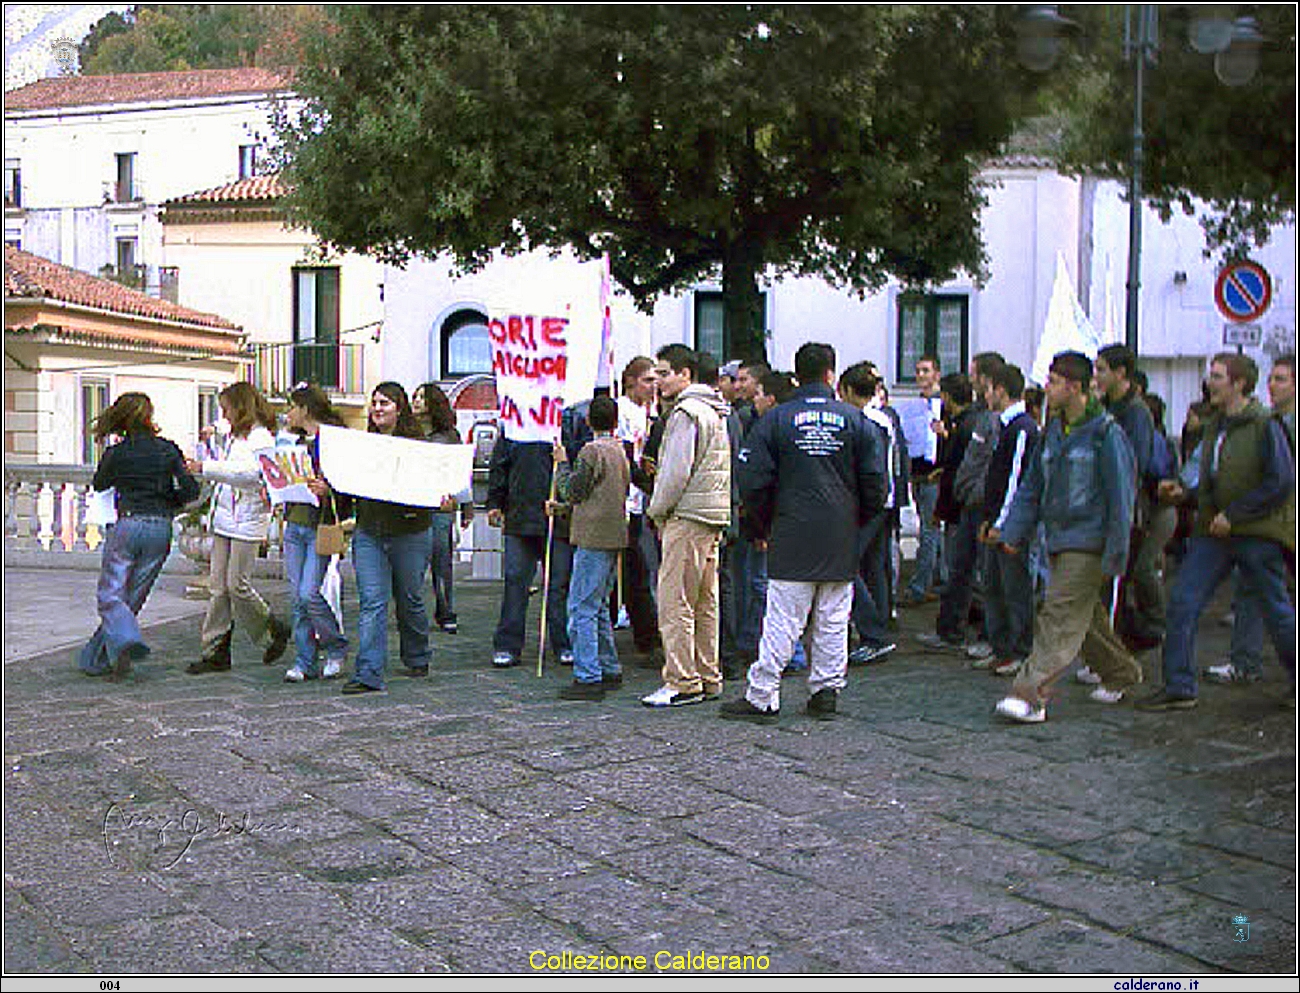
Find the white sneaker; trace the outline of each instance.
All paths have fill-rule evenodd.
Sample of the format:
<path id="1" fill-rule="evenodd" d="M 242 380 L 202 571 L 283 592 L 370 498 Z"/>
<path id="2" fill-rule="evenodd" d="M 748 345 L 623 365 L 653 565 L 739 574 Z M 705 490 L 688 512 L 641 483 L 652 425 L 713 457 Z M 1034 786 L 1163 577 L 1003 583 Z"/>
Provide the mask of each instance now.
<path id="1" fill-rule="evenodd" d="M 284 677 L 284 682 L 295 683 L 299 683 L 305 681 L 305 674 L 299 669 L 295 667 L 286 670 Z"/>
<path id="2" fill-rule="evenodd" d="M 502 652 L 496 652 L 493 657 L 492 664 L 495 668 L 510 668 L 519 665 L 519 661 L 508 653 Z"/>
<path id="3" fill-rule="evenodd" d="M 327 659 L 324 665 L 322 673 L 322 678 L 328 680 L 337 678 L 341 675 L 342 669 L 342 661 L 337 659 Z"/>
<path id="4" fill-rule="evenodd" d="M 966 647 L 966 655 L 973 660 L 981 660 L 986 659 L 993 655 L 994 649 L 988 642 L 980 640 Z"/>
<path id="5" fill-rule="evenodd" d="M 1098 686 L 1102 684 L 1102 677 L 1085 665 L 1078 669 L 1075 674 L 1076 681 L 1083 684 Z"/>
<path id="6" fill-rule="evenodd" d="M 995 709 L 997 714 L 1005 718 L 1021 723 L 1043 723 L 1046 718 L 1045 707 L 1041 705 L 1036 707 L 1018 697 L 1009 696 L 999 701 Z"/>
<path id="7" fill-rule="evenodd" d="M 675 690 L 671 686 L 664 685 L 654 692 L 642 698 L 643 705 L 655 708 L 673 707 L 704 702 L 705 696 L 703 692 L 693 693 L 682 693 Z"/>
<path id="8" fill-rule="evenodd" d="M 614 625 L 615 629 L 621 630 L 631 627 L 631 622 L 626 607 L 620 607 L 617 619 Z"/>
<path id="9" fill-rule="evenodd" d="M 1105 686 L 1099 685 L 1089 694 L 1091 699 L 1097 702 L 1111 705 L 1120 703 L 1124 697 L 1126 691 L 1120 690 L 1109 690 Z"/>

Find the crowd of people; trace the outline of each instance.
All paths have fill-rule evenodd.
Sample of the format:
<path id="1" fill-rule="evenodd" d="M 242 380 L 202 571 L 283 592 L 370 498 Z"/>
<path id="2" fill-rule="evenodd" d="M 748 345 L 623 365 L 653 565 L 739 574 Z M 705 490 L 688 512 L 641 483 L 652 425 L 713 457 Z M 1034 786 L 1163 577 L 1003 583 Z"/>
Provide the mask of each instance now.
<path id="1" fill-rule="evenodd" d="M 791 374 L 757 362 L 718 362 L 679 343 L 626 364 L 616 399 L 605 392 L 567 408 L 555 443 L 498 440 L 489 463 L 486 520 L 503 534 L 503 587 L 490 664 L 507 670 L 525 659 L 528 604 L 542 573 L 546 646 L 573 675 L 561 698 L 597 702 L 624 680 L 613 629 L 625 617 L 640 663 L 660 669 L 663 684 L 640 702 L 665 709 L 721 698 L 729 680 L 745 690 L 719 707 L 724 719 L 777 721 L 783 677 L 806 672 L 809 716 L 832 718 L 850 664 L 880 664 L 895 652 L 897 611 L 938 600 L 936 629 L 918 636 L 921 651 L 961 655 L 974 668 L 1014 678 L 995 713 L 1012 722 L 1041 723 L 1054 687 L 1071 669 L 1101 705 L 1130 699 L 1144 675 L 1134 653 L 1162 646 L 1163 686 L 1134 701 L 1138 711 L 1180 711 L 1196 706 L 1199 679 L 1240 684 L 1260 678 L 1265 629 L 1290 680 L 1294 708 L 1295 368 L 1291 355 L 1276 360 L 1268 380 L 1271 408 L 1254 400 L 1259 370 L 1241 354 L 1218 354 L 1179 439 L 1166 435 L 1164 402 L 1150 392 L 1135 355 L 1123 346 L 1057 354 L 1041 390 L 997 353 L 979 353 L 964 371 L 946 371 L 932 355 L 914 365 L 924 428 L 907 433 L 876 365 L 860 361 L 840 371 L 833 347 L 812 342 L 798 349 Z M 389 601 L 395 602 L 401 670 L 417 679 L 430 672 L 432 627 L 456 634 L 453 570 L 456 523 L 468 528 L 475 512 L 468 492 L 446 496 L 440 507 L 410 506 L 332 491 L 320 468 L 319 428 L 344 423 L 321 389 L 304 384 L 290 394 L 280 437 L 306 447 L 313 465 L 312 501 L 284 505 L 284 562 L 292 616 L 278 619 L 252 584 L 253 565 L 272 518 L 254 452 L 276 445 L 277 419 L 268 401 L 249 383 L 235 383 L 219 395 L 225 430 L 201 458 L 187 459 L 158 433 L 148 396 L 125 393 L 99 418 L 96 437 L 115 437 L 95 472 L 95 489 L 116 488 L 119 519 L 105 541 L 98 599 L 102 624 L 80 657 L 83 672 L 120 680 L 147 651 L 135 620 L 170 548 L 171 517 L 207 487 L 212 541 L 209 599 L 194 676 L 229 671 L 236 622 L 271 665 L 294 647 L 287 683 L 343 676 L 350 645 L 337 594 L 337 533 L 350 521 L 358 607 L 349 695 L 386 687 Z M 367 431 L 431 443 L 460 443 L 448 398 L 435 383 L 413 393 L 390 381 L 371 392 Z M 1221 582 L 1235 575 L 1232 658 L 1197 670 L 1196 625 Z M 919 524 L 914 569 L 901 586 L 901 513 L 910 504 Z M 426 609 L 426 575 L 435 594 L 432 624 Z"/>

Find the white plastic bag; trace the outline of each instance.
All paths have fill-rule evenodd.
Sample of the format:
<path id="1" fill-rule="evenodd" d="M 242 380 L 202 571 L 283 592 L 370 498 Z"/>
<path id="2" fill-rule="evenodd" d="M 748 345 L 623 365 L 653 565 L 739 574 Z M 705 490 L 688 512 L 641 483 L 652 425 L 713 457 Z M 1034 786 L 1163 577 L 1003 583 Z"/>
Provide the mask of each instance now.
<path id="1" fill-rule="evenodd" d="M 116 489 L 111 487 L 104 491 L 89 490 L 85 496 L 85 517 L 86 523 L 102 527 L 116 523 L 118 517 L 116 506 Z"/>
<path id="2" fill-rule="evenodd" d="M 338 621 L 340 628 L 343 628 L 343 618 L 341 605 L 342 587 L 342 581 L 339 566 L 339 556 L 332 556 L 326 570 L 322 581 L 321 592 Z"/>

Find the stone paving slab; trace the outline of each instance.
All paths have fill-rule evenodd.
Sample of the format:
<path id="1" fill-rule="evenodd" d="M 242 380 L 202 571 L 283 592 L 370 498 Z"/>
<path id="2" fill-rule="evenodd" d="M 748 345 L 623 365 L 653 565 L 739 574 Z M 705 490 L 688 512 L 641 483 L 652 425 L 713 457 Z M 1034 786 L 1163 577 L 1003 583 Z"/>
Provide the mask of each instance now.
<path id="1" fill-rule="evenodd" d="M 787 682 L 778 726 L 721 722 L 715 704 L 653 712 L 638 703 L 659 679 L 626 653 L 626 687 L 598 705 L 558 701 L 568 670 L 491 669 L 490 639 L 500 587 L 469 582 L 457 588 L 462 634 L 435 636 L 435 669 L 424 681 L 392 676 L 385 695 L 343 698 L 338 682 L 288 685 L 239 638 L 231 675 L 185 676 L 197 639 L 193 614 L 150 627 L 154 655 L 120 686 L 80 677 L 66 632 L 23 635 L 37 650 L 9 657 L 5 667 L 5 971 L 13 973 L 412 973 L 531 973 L 530 953 L 762 955 L 780 973 L 1295 973 L 1295 719 L 1276 708 L 1284 689 L 1277 668 L 1257 687 L 1206 687 L 1196 712 L 1151 716 L 1091 703 L 1083 686 L 1065 685 L 1046 725 L 1005 728 L 990 713 L 1007 682 L 913 649 L 913 634 L 933 624 L 933 606 L 903 615 L 899 651 L 884 665 L 853 671 L 836 721 L 815 723 L 799 713 L 808 691 L 800 679 Z M 1211 617 L 1202 628 L 1202 659 L 1217 660 L 1229 633 Z M 6 590 L 56 603 L 56 572 Z M 1232 941 L 1236 914 L 1250 917 L 1251 942 Z M 278 583 L 258 581 L 282 609 Z M 344 613 L 355 624 L 354 591 Z"/>

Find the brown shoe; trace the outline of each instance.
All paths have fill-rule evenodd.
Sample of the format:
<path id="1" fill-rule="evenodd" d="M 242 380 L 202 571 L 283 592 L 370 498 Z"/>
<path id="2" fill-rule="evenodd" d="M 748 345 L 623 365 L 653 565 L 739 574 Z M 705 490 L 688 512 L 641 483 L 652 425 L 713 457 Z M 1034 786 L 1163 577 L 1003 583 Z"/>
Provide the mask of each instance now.
<path id="1" fill-rule="evenodd" d="M 263 655 L 263 665 L 274 665 L 284 654 L 292 634 L 292 629 L 277 617 L 272 615 L 269 622 L 269 629 L 271 640 Z"/>

